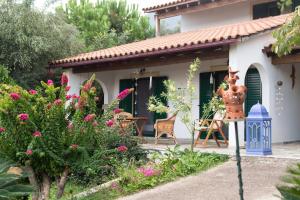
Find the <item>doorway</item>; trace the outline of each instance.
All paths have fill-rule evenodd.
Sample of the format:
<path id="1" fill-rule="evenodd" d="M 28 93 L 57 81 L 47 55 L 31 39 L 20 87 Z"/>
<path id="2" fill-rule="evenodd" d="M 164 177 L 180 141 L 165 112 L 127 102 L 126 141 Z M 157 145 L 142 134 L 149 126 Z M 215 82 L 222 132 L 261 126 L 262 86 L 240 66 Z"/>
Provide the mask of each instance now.
<path id="1" fill-rule="evenodd" d="M 224 80 L 225 76 L 228 75 L 228 71 L 217 71 L 213 72 L 210 72 L 200 73 L 200 90 L 199 107 L 200 105 L 199 112 L 199 118 L 200 120 L 203 112 L 203 108 L 205 104 L 209 103 L 209 102 L 213 96 L 214 92 L 216 92 L 219 87 Z M 223 126 L 223 131 L 226 137 L 227 139 L 228 137 L 228 126 Z M 201 139 L 204 139 L 206 136 L 206 134 L 202 134 Z M 221 136 L 220 139 L 222 139 Z"/>
<path id="2" fill-rule="evenodd" d="M 166 113 L 159 114 L 150 112 L 148 110 L 148 101 L 150 96 L 154 95 L 159 99 L 167 106 L 167 101 L 161 97 L 161 94 L 166 91 L 166 89 L 163 83 L 168 77 L 152 77 L 152 83 L 150 83 L 150 77 L 145 78 L 133 79 L 126 79 L 120 80 L 120 91 L 121 91 L 127 88 L 135 88 L 135 92 L 127 97 L 122 101 L 120 103 L 119 107 L 123 109 L 125 112 L 129 112 L 138 117 L 146 117 L 148 118 L 147 122 L 144 127 L 143 135 L 149 137 L 154 137 L 154 129 L 153 127 L 156 119 L 162 119 L 167 117 Z"/>

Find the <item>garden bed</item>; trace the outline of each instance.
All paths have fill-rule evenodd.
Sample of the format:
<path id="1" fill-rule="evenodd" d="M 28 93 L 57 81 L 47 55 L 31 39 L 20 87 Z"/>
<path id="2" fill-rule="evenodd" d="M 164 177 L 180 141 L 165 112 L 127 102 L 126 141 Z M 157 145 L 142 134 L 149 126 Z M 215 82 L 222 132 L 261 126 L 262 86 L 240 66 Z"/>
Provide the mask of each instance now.
<path id="1" fill-rule="evenodd" d="M 92 200 L 108 200 L 117 198 L 135 193 L 145 189 L 149 189 L 165 183 L 173 181 L 179 178 L 197 173 L 218 165 L 228 160 L 229 157 L 226 155 L 206 153 L 193 152 L 189 150 L 180 151 L 177 146 L 174 150 L 168 149 L 166 153 L 164 154 L 155 153 L 151 155 L 151 159 L 142 166 L 138 166 L 132 163 L 128 166 L 119 169 L 119 174 L 120 178 L 119 181 L 113 182 L 110 186 L 91 195 L 79 199 Z"/>

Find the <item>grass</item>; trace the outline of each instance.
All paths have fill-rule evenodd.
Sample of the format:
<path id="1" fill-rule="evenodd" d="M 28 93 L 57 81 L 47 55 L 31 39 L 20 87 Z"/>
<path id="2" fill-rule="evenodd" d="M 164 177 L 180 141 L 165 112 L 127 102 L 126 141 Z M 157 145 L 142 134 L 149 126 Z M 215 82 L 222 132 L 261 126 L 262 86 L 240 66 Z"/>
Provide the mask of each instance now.
<path id="1" fill-rule="evenodd" d="M 142 190 L 152 188 L 167 182 L 173 181 L 179 178 L 201 172 L 227 161 L 229 157 L 226 155 L 194 152 L 187 150 L 181 151 L 175 148 L 175 150 L 169 150 L 163 155 L 154 155 L 149 163 L 142 168 L 138 168 L 133 164 L 125 169 L 120 169 L 120 174 L 121 180 L 112 187 L 107 188 L 87 197 L 81 199 L 88 200 L 110 200 L 115 199 L 119 197 L 129 195 L 137 192 Z"/>

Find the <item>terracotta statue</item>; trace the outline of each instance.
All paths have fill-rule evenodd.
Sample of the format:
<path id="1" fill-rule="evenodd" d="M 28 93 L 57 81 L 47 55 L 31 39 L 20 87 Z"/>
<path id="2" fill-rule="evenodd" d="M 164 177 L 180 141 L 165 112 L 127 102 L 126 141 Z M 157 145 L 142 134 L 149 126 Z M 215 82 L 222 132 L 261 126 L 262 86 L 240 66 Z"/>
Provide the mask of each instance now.
<path id="1" fill-rule="evenodd" d="M 226 76 L 224 80 L 228 83 L 229 87 L 226 91 L 222 88 L 220 88 L 217 92 L 222 98 L 224 102 L 226 108 L 226 112 L 225 119 L 234 121 L 237 120 L 243 120 L 245 116 L 243 109 L 243 105 L 245 98 L 245 94 L 247 90 L 248 89 L 244 86 L 236 86 L 236 81 L 240 78 L 235 74 L 239 72 L 236 70 L 232 70 L 230 66 L 229 69 L 229 76 Z"/>

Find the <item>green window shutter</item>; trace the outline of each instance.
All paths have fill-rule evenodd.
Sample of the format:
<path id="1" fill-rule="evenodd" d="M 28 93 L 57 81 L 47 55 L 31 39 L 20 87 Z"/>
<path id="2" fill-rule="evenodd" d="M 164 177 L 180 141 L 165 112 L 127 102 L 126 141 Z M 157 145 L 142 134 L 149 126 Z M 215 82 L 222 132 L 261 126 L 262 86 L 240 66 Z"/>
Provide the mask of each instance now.
<path id="1" fill-rule="evenodd" d="M 154 77 L 153 80 L 153 86 L 152 84 L 153 90 L 153 95 L 157 97 L 159 99 L 165 104 L 163 105 L 167 105 L 167 99 L 161 97 L 161 94 L 164 92 L 166 92 L 166 88 L 163 82 L 169 78 L 165 77 Z M 154 116 L 154 121 L 155 123 L 156 119 L 163 119 L 167 117 L 167 113 L 163 113 L 159 114 L 160 113 L 155 113 Z"/>
<path id="2" fill-rule="evenodd" d="M 247 117 L 249 110 L 250 112 L 251 107 L 259 102 L 262 103 L 262 85 L 259 72 L 258 71 L 256 68 L 250 68 L 247 72 L 245 82 L 245 84 L 247 88 L 247 94 L 245 102 L 245 113 Z"/>
<path id="3" fill-rule="evenodd" d="M 122 109 L 126 112 L 128 112 L 133 114 L 133 93 L 129 95 L 119 103 L 119 107 Z M 134 86 L 134 81 L 131 79 L 122 79 L 121 81 L 120 79 L 120 83 L 119 87 L 120 85 L 119 89 L 120 87 L 120 92 L 125 89 L 129 88 L 133 88 Z"/>

